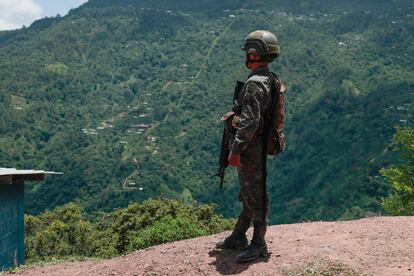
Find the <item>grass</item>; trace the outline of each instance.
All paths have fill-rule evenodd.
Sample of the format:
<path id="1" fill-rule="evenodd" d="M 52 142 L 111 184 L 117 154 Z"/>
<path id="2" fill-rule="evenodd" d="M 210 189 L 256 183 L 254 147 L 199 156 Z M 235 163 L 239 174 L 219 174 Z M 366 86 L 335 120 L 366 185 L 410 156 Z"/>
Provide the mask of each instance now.
<path id="1" fill-rule="evenodd" d="M 338 261 L 334 260 L 321 260 L 314 262 L 309 262 L 297 268 L 290 270 L 284 272 L 283 275 L 286 276 L 356 276 L 363 275 L 362 273 L 358 272 L 350 266 L 343 264 Z"/>

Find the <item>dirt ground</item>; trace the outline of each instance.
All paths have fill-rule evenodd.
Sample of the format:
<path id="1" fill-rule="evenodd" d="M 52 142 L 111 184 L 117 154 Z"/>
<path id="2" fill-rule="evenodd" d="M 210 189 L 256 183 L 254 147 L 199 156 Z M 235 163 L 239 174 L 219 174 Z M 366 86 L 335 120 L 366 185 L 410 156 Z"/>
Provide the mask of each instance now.
<path id="1" fill-rule="evenodd" d="M 108 260 L 64 263 L 50 266 L 31 268 L 17 273 L 17 275 L 66 275 L 70 276 L 81 275 L 211 275 L 366 275 L 390 275 L 395 276 L 414 275 L 414 217 L 375 217 L 360 220 L 341 222 L 318 222 L 271 226 L 268 231 L 267 240 L 270 253 L 268 257 L 251 263 L 239 264 L 234 261 L 238 251 L 220 250 L 215 249 L 215 244 L 217 240 L 229 234 L 229 232 L 156 246 L 142 250 L 123 256 Z"/>

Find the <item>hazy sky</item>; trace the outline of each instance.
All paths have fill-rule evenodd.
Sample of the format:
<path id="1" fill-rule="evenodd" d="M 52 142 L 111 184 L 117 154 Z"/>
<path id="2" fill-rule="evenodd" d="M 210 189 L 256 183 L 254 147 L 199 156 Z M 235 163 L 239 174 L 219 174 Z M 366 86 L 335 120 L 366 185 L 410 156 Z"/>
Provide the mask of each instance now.
<path id="1" fill-rule="evenodd" d="M 88 0 L 0 0 L 0 30 L 7 30 L 20 28 L 24 25 L 29 26 L 34 20 L 48 16 L 54 16 L 58 14 L 64 15 L 72 8 L 78 7 L 78 6 L 87 1 Z"/>

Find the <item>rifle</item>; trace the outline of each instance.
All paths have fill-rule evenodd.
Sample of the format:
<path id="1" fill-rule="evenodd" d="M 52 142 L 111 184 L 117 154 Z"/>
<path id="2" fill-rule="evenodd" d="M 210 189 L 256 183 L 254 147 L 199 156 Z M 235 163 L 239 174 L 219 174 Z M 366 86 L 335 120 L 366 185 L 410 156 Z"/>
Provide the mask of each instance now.
<path id="1" fill-rule="evenodd" d="M 235 131 L 231 125 L 231 121 L 234 115 L 240 115 L 241 111 L 241 107 L 239 106 L 238 99 L 242 89 L 245 83 L 241 81 L 237 81 L 234 91 L 233 100 L 233 106 L 232 111 L 225 114 L 221 119 L 224 123 L 223 135 L 222 139 L 220 155 L 219 162 L 219 168 L 218 173 L 214 175 L 220 177 L 220 188 L 222 188 L 224 183 L 225 171 L 229 164 L 228 159 L 230 153 L 229 144 L 230 137 L 229 135 L 231 131 Z"/>
<path id="2" fill-rule="evenodd" d="M 220 178 L 220 188 L 224 187 L 223 186 L 225 174 L 225 170 L 228 166 L 229 165 L 228 161 L 228 157 L 230 152 L 228 143 L 229 139 L 226 125 L 225 125 L 223 131 L 223 135 L 222 139 L 220 155 L 219 164 L 219 168 L 218 172 L 215 176 L 221 177 Z M 224 123 L 226 124 L 227 122 Z"/>

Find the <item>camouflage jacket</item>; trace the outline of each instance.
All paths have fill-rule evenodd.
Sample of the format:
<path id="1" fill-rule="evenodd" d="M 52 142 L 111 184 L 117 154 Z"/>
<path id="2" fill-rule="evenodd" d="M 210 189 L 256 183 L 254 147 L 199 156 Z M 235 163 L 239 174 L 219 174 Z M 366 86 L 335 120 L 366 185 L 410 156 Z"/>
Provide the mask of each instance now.
<path id="1" fill-rule="evenodd" d="M 264 115 L 269 109 L 272 101 L 271 88 L 271 81 L 269 77 L 270 72 L 268 68 L 262 68 L 250 74 L 238 98 L 234 99 L 234 105 L 241 109 L 241 113 L 233 118 L 233 125 L 237 130 L 234 136 L 231 140 L 230 149 L 234 154 L 241 154 L 249 145 L 257 140 L 261 133 L 263 125 Z"/>

